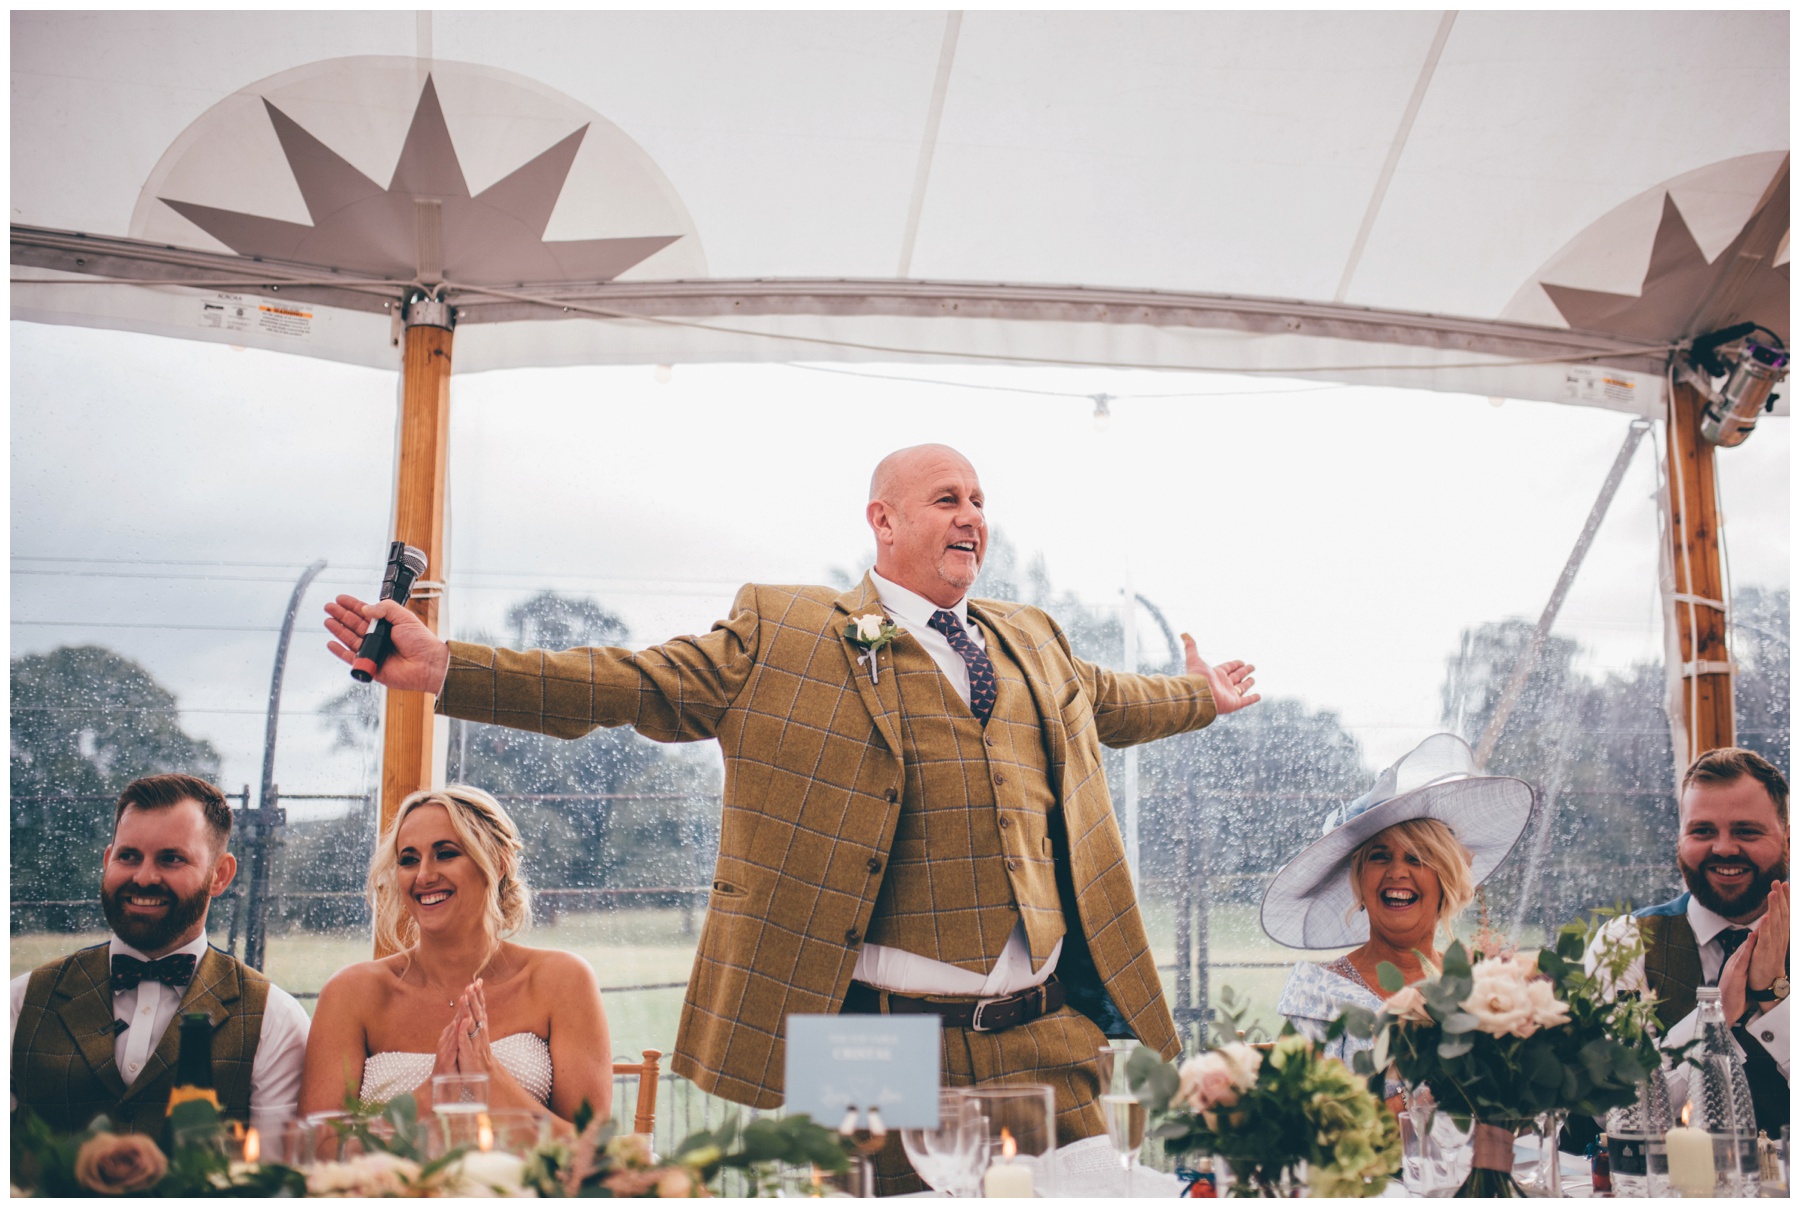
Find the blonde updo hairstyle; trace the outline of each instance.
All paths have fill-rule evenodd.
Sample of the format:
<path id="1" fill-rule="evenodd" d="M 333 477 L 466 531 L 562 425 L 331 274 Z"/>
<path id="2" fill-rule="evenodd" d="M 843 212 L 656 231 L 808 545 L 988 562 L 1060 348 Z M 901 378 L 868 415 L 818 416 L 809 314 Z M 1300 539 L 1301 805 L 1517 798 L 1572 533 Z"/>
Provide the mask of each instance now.
<path id="1" fill-rule="evenodd" d="M 493 796 L 478 788 L 460 784 L 412 793 L 402 802 L 391 825 L 383 832 L 370 867 L 367 889 L 378 947 L 400 952 L 418 941 L 418 928 L 397 887 L 400 827 L 412 811 L 432 805 L 443 806 L 457 842 L 487 879 L 486 921 L 494 945 L 526 928 L 530 919 L 530 892 L 520 866 L 523 846 L 517 826 Z"/>
<path id="2" fill-rule="evenodd" d="M 1374 846 L 1379 842 L 1387 844 L 1397 855 L 1416 854 L 1423 865 L 1437 876 L 1440 886 L 1438 927 L 1446 927 L 1474 898 L 1470 853 L 1458 840 L 1449 826 L 1435 818 L 1412 818 L 1385 828 L 1360 845 L 1351 856 L 1350 881 L 1356 911 L 1365 909 L 1362 875 Z"/>

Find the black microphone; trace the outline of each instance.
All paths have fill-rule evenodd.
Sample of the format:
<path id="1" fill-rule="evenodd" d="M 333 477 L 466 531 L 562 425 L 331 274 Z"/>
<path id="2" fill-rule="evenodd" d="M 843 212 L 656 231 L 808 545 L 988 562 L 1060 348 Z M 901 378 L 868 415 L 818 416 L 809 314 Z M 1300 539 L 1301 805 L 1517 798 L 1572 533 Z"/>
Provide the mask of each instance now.
<path id="1" fill-rule="evenodd" d="M 423 551 L 397 540 L 391 543 L 379 599 L 405 604 L 416 580 L 427 569 L 428 561 Z M 364 637 L 350 671 L 351 676 L 360 682 L 368 683 L 388 652 L 391 624 L 385 619 L 377 619 L 371 624 Z"/>

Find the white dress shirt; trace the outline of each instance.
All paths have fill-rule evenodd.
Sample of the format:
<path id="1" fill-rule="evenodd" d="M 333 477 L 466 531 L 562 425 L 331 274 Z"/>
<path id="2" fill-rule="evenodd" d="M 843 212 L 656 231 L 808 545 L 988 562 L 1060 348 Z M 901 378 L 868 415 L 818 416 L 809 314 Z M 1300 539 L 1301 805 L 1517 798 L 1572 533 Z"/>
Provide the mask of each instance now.
<path id="1" fill-rule="evenodd" d="M 889 946 L 864 943 L 853 973 L 854 980 L 893 992 L 911 995 L 1004 996 L 1044 983 L 1055 970 L 1063 943 L 1060 939 L 1040 969 L 1033 973 L 1028 940 L 1022 922 L 1016 924 L 993 968 L 985 975 Z M 870 575 L 883 609 L 891 620 L 930 655 L 965 704 L 971 699 L 967 665 L 945 636 L 927 624 L 940 606 L 872 571 Z M 975 645 L 985 651 L 987 643 L 978 625 L 969 623 L 965 598 L 950 609 Z"/>
<path id="2" fill-rule="evenodd" d="M 310 1018 L 292 995 L 271 983 L 251 1075 L 251 1111 L 260 1114 L 297 1106 Z M 113 994 L 113 1017 L 127 1026 L 115 1036 L 115 1060 L 122 1082 L 129 1088 L 145 1067 L 178 1010 L 186 988 L 173 988 L 161 982 L 145 980 L 138 987 Z M 16 1031 L 31 974 L 23 974 L 11 980 L 11 1029 Z M 108 957 L 124 955 L 145 961 L 151 958 L 115 936 L 111 936 Z M 190 954 L 200 961 L 209 945 L 204 934 L 173 952 Z"/>

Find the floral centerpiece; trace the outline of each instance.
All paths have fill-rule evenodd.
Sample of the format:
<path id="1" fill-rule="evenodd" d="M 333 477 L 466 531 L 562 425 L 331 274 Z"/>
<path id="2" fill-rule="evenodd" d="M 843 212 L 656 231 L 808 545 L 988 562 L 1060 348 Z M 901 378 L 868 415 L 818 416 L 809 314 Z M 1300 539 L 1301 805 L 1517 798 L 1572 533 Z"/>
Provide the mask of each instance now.
<path id="1" fill-rule="evenodd" d="M 12 1123 L 12 1175 L 15 1193 L 50 1196 L 315 1197 L 565 1196 L 689 1198 L 710 1195 L 709 1184 L 728 1168 L 747 1172 L 753 1193 L 772 1188 L 779 1167 L 806 1165 L 833 1174 L 847 1169 L 848 1158 L 836 1134 L 802 1115 L 757 1121 L 741 1128 L 733 1117 L 716 1130 L 693 1133 L 666 1159 L 654 1156 L 639 1136 L 620 1134 L 615 1123 L 596 1119 L 586 1105 L 576 1114 L 577 1136 L 543 1142 L 522 1156 L 477 1152 L 464 1145 L 428 1160 L 411 1095 L 376 1109 L 367 1106 L 331 1123 L 341 1158 L 309 1164 L 303 1171 L 274 1161 L 230 1159 L 222 1140 L 230 1126 L 204 1100 L 180 1104 L 171 1120 L 174 1150 L 168 1154 L 148 1136 L 115 1133 L 104 1116 L 75 1136 L 58 1135 L 32 1112 L 15 1112 Z"/>
<path id="2" fill-rule="evenodd" d="M 1233 1196 L 1297 1194 L 1302 1181 L 1313 1195 L 1348 1197 L 1378 1196 L 1401 1165 L 1397 1122 L 1368 1084 L 1337 1059 L 1322 1056 L 1317 1045 L 1289 1028 L 1269 1047 L 1230 1043 L 1193 1057 L 1177 1069 L 1158 1061 L 1153 1052 L 1140 1048 L 1127 1066 L 1128 1078 L 1153 1120 L 1149 1135 L 1163 1140 L 1168 1153 L 1215 1155 L 1230 1163 Z"/>
<path id="3" fill-rule="evenodd" d="M 1506 950 L 1495 942 L 1472 953 L 1459 942 L 1449 945 L 1436 975 L 1406 987 L 1398 968 L 1384 962 L 1378 970 L 1382 987 L 1390 996 L 1379 1013 L 1347 1007 L 1330 1030 L 1373 1040 L 1373 1047 L 1354 1056 L 1357 1073 L 1368 1076 L 1392 1066 L 1406 1084 L 1428 1086 L 1439 1108 L 1461 1123 L 1474 1122 L 1474 1166 L 1459 1196 L 1521 1196 L 1511 1173 L 1514 1135 L 1529 1122 L 1546 1113 L 1576 1112 L 1595 1116 L 1634 1100 L 1637 1088 L 1660 1060 L 1649 1027 L 1650 1003 L 1613 994 L 1602 971 L 1628 963 L 1631 955 L 1608 944 L 1594 974 L 1583 969 L 1583 952 L 1596 925 L 1564 927 L 1555 948 L 1532 953 Z"/>

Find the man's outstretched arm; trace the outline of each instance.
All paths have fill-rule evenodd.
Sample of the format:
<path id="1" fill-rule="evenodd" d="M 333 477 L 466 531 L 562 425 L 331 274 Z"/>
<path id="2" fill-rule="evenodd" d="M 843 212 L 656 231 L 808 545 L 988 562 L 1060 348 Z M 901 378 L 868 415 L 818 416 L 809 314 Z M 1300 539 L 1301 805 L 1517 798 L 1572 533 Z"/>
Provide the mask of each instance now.
<path id="1" fill-rule="evenodd" d="M 1261 700 L 1253 691 L 1255 666 L 1236 660 L 1213 666 L 1200 657 L 1191 635 L 1182 634 L 1187 656 L 1184 676 L 1146 675 L 1120 672 L 1080 660 L 1075 661 L 1094 714 L 1098 737 L 1103 744 L 1118 748 L 1187 732 L 1210 724 L 1216 716 L 1238 711 Z"/>
<path id="2" fill-rule="evenodd" d="M 754 585 L 740 590 L 730 619 L 703 636 L 678 638 L 643 651 L 607 647 L 518 652 L 438 639 L 416 616 L 390 601 L 369 606 L 346 595 L 327 607 L 331 653 L 348 663 L 372 619 L 386 617 L 392 626 L 393 651 L 376 671 L 375 680 L 393 689 L 436 692 L 440 711 L 456 717 L 574 739 L 599 726 L 629 725 L 656 741 L 694 741 L 712 737 L 754 664 L 759 631 Z"/>

